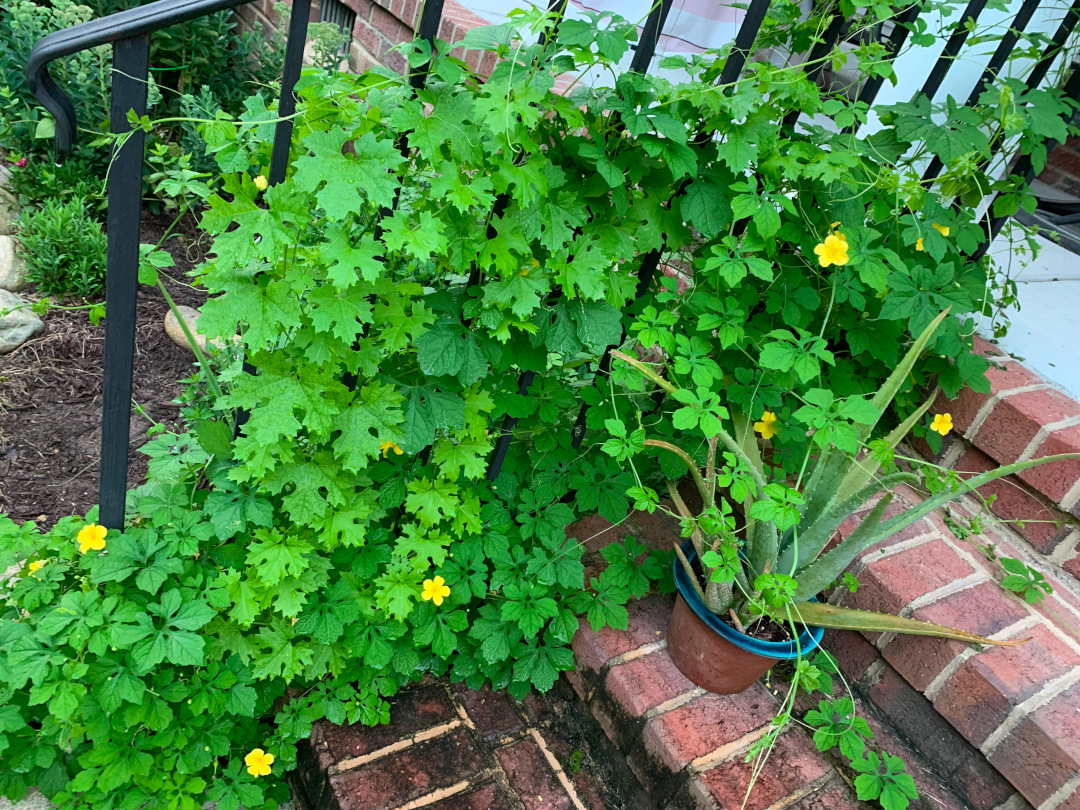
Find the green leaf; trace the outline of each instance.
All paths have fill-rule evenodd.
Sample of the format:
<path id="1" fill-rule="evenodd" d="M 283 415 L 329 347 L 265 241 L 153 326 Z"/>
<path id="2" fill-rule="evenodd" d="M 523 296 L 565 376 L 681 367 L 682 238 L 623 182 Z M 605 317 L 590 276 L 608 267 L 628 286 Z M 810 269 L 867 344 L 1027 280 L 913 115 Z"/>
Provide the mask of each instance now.
<path id="1" fill-rule="evenodd" d="M 719 186 L 700 177 L 691 184 L 681 202 L 682 216 L 692 224 L 700 233 L 710 238 L 714 237 L 731 222 L 733 215 L 731 205 Z"/>
<path id="2" fill-rule="evenodd" d="M 443 321 L 417 338 L 418 360 L 422 371 L 429 376 L 448 376 L 457 375 L 464 365 L 466 358 L 466 343 L 462 338 L 461 329 Z"/>
<path id="3" fill-rule="evenodd" d="M 314 195 L 330 220 L 343 220 L 358 209 L 361 202 L 360 193 L 364 192 L 372 204 L 379 207 L 388 207 L 392 204 L 399 185 L 395 173 L 404 160 L 391 139 L 377 140 L 374 134 L 370 132 L 352 140 L 352 154 L 344 154 L 343 148 L 350 135 L 344 128 L 336 127 L 326 131 L 315 131 L 303 138 L 303 146 L 314 154 L 300 156 L 294 161 L 295 171 L 292 181 L 298 190 Z"/>
<path id="4" fill-rule="evenodd" d="M 888 614 L 840 607 L 818 602 L 804 602 L 790 606 L 790 615 L 794 621 L 813 627 L 822 627 L 830 629 L 847 629 L 868 632 L 890 632 L 947 638 L 974 644 L 1001 646 L 1017 646 L 1026 642 L 1030 639 L 1015 641 L 999 641 L 957 629 Z M 769 614 L 779 621 L 788 621 L 788 612 L 783 608 L 768 610 Z"/>
<path id="5" fill-rule="evenodd" d="M 357 472 L 366 468 L 370 459 L 377 459 L 381 454 L 381 445 L 388 441 L 393 442 L 403 438 L 403 423 L 407 421 L 407 415 L 399 409 L 404 397 L 392 386 L 373 380 L 364 385 L 351 405 L 335 417 L 334 424 L 342 433 L 334 443 L 334 450 L 346 471 Z M 416 452 L 409 447 L 407 452 Z"/>
<path id="6" fill-rule="evenodd" d="M 346 291 L 340 291 L 327 285 L 311 290 L 308 294 L 309 316 L 315 329 L 332 334 L 344 343 L 351 344 L 364 330 L 364 325 L 373 322 L 372 305 L 369 299 L 370 291 L 363 286 L 355 286 Z"/>

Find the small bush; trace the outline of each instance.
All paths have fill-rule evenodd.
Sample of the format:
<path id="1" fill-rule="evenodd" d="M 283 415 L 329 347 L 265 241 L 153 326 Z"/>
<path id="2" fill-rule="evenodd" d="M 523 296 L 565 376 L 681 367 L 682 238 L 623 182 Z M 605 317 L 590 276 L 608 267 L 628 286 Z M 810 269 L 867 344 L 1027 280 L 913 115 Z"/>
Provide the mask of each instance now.
<path id="1" fill-rule="evenodd" d="M 36 285 L 41 294 L 59 296 L 69 294 L 91 298 L 102 292 L 105 284 L 107 240 L 100 223 L 88 213 L 84 202 L 77 197 L 65 201 L 49 200 L 40 208 L 24 213 L 20 219 L 18 232 L 19 252 L 25 262 L 27 279 Z"/>

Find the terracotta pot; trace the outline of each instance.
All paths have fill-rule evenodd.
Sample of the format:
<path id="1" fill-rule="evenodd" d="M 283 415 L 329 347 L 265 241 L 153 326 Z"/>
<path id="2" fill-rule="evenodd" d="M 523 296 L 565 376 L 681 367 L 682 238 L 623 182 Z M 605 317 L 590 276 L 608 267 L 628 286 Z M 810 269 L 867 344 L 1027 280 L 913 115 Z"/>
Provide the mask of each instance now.
<path id="1" fill-rule="evenodd" d="M 667 633 L 667 650 L 678 669 L 697 686 L 718 694 L 733 694 L 742 692 L 773 666 L 779 659 L 767 658 L 738 647 L 716 632 L 697 616 L 680 594 L 677 600 Z"/>
<path id="2" fill-rule="evenodd" d="M 806 628 L 795 642 L 767 642 L 747 636 L 709 612 L 697 594 L 677 558 L 673 564 L 679 594 L 667 633 L 667 650 L 679 670 L 698 686 L 718 694 L 733 694 L 743 691 L 780 660 L 790 660 L 806 654 L 816 647 L 823 635 L 822 628 Z M 682 547 L 688 559 L 693 560 L 695 550 L 689 541 Z"/>

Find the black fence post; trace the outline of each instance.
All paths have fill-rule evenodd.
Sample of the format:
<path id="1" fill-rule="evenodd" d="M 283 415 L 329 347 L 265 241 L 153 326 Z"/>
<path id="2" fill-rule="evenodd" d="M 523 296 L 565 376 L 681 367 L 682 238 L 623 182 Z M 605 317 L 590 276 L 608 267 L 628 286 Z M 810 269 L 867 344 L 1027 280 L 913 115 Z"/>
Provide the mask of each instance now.
<path id="1" fill-rule="evenodd" d="M 149 35 L 145 34 L 114 42 L 111 109 L 111 131 L 116 134 L 131 133 L 114 152 L 108 180 L 108 217 L 107 273 L 99 515 L 100 524 L 111 529 L 123 529 L 127 481 L 133 364 L 134 359 L 143 162 L 145 134 L 141 129 L 131 130 L 127 113 L 132 110 L 139 116 L 145 115 L 148 89 Z"/>
<path id="2" fill-rule="evenodd" d="M 276 185 L 284 181 L 288 165 L 292 137 L 293 123 L 292 117 L 296 110 L 295 86 L 300 76 L 310 14 L 311 0 L 293 0 L 277 114 L 280 119 L 276 122 L 268 181 L 270 185 Z"/>

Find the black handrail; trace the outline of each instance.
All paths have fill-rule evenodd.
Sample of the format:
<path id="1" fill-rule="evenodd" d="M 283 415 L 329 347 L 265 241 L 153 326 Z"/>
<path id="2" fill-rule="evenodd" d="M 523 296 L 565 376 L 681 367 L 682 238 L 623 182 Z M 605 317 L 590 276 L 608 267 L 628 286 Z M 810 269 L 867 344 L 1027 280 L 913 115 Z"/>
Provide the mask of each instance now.
<path id="1" fill-rule="evenodd" d="M 114 150 L 108 178 L 105 342 L 98 522 L 109 528 L 122 529 L 125 515 L 134 359 L 145 132 L 131 129 L 128 112 L 141 116 L 146 112 L 149 71 L 150 34 L 160 29 L 251 2 L 247 0 L 162 0 L 97 19 L 48 35 L 34 46 L 27 64 L 28 84 L 40 103 L 52 114 L 56 124 L 55 144 L 57 163 L 71 151 L 78 122 L 73 104 L 49 73 L 49 62 L 109 43 L 113 46 L 112 95 L 110 105 L 110 131 L 116 135 L 128 135 Z M 311 0 L 294 0 L 279 105 L 279 120 L 275 134 L 271 171 L 274 183 L 283 180 L 292 134 L 293 90 L 300 74 Z"/>
<path id="2" fill-rule="evenodd" d="M 55 144 L 58 160 L 70 153 L 76 127 L 76 112 L 69 98 L 51 77 L 47 67 L 50 62 L 94 47 L 148 35 L 163 28 L 222 10 L 246 4 L 253 0 L 159 0 L 153 3 L 123 11 L 52 33 L 41 39 L 33 48 L 27 64 L 27 76 L 30 90 L 56 121 Z"/>

